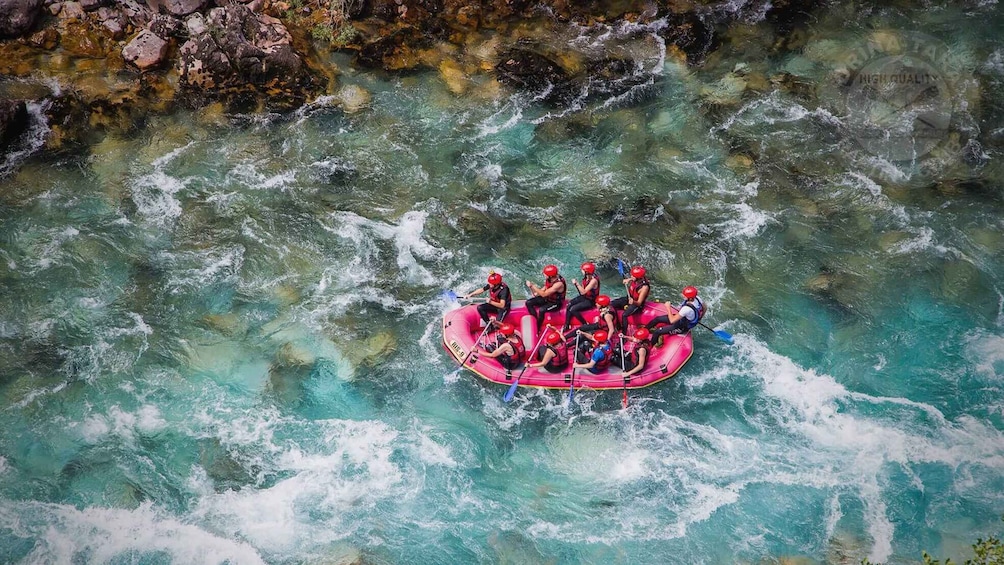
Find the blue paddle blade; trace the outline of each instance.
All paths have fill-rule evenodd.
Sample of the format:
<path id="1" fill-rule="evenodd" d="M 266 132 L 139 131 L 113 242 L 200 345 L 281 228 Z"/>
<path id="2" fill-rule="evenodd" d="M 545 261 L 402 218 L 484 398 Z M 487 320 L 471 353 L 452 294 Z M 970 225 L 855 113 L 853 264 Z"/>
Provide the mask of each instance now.
<path id="1" fill-rule="evenodd" d="M 570 404 L 574 401 L 574 382 L 570 387 L 569 391 L 569 395 L 568 399 Z"/>
<path id="2" fill-rule="evenodd" d="M 447 300 L 451 302 L 457 302 L 458 298 L 457 294 L 451 290 L 443 290 L 442 296 Z"/>
<path id="3" fill-rule="evenodd" d="M 623 262 L 618 258 L 617 261 L 617 268 L 619 273 L 623 278 L 625 275 L 625 267 Z"/>
<path id="4" fill-rule="evenodd" d="M 723 330 L 713 330 L 714 334 L 727 343 L 731 345 L 734 343 L 733 336 L 727 332 Z"/>
<path id="5" fill-rule="evenodd" d="M 504 401 L 508 403 L 512 400 L 518 386 L 518 379 L 513 382 L 509 389 L 507 391 L 504 396 Z"/>

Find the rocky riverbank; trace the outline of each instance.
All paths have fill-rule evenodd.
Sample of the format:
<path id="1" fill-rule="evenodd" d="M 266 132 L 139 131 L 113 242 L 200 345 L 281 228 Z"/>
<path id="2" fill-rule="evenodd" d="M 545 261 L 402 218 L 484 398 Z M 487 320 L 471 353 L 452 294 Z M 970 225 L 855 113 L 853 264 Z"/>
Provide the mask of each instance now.
<path id="1" fill-rule="evenodd" d="M 567 42 L 591 27 L 638 26 L 640 43 L 656 34 L 665 41 L 670 54 L 692 65 L 704 65 L 727 36 L 730 26 L 747 26 L 756 21 L 775 35 L 781 49 L 817 3 L 810 0 L 756 2 L 738 8 L 727 2 L 651 1 L 595 2 L 488 0 L 474 3 L 451 0 L 340 0 L 326 5 L 302 0 L 257 0 L 213 3 L 206 0 L 0 0 L 0 100 L 13 109 L 0 118 L 0 138 L 9 146 L 26 127 L 22 101 L 39 101 L 49 128 L 45 145 L 48 150 L 69 150 L 96 141 L 107 131 L 127 132 L 140 126 L 151 114 L 164 113 L 179 105 L 191 108 L 213 106 L 228 112 L 288 111 L 328 93 L 350 111 L 364 104 L 367 95 L 356 88 L 340 89 L 339 70 L 328 58 L 333 50 L 352 52 L 354 65 L 394 72 L 436 68 L 451 92 L 458 95 L 480 88 L 487 97 L 498 96 L 503 89 L 528 90 L 559 106 L 575 98 L 586 84 L 603 84 L 601 95 L 615 95 L 647 80 L 631 57 L 567 49 Z"/>

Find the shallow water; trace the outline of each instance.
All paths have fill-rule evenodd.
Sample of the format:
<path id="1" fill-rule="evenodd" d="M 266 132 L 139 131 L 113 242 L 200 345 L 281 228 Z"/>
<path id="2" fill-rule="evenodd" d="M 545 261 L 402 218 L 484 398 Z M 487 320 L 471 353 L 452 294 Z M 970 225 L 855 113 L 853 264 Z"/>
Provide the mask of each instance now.
<path id="1" fill-rule="evenodd" d="M 701 68 L 688 69 L 631 30 L 581 30 L 580 49 L 633 54 L 650 81 L 617 98 L 585 96 L 576 110 L 549 108 L 521 95 L 451 95 L 435 72 L 396 78 L 358 72 L 341 77 L 372 92 L 370 108 L 349 115 L 325 99 L 291 116 L 217 116 L 181 113 L 154 121 L 132 138 L 108 137 L 83 158 L 20 160 L 0 191 L 0 428 L 0 562 L 26 563 L 312 563 L 359 557 L 373 563 L 734 563 L 795 554 L 830 563 L 914 561 L 922 551 L 960 558 L 977 536 L 995 533 L 1004 507 L 1004 282 L 998 84 L 1004 77 L 998 7 L 865 10 L 846 28 L 850 6 L 823 13 L 799 52 L 775 52 L 765 23 L 728 43 Z M 515 285 L 552 261 L 570 273 L 584 259 L 598 260 L 609 292 L 617 294 L 613 257 L 649 266 L 660 299 L 693 282 L 711 304 L 708 323 L 736 334 L 731 347 L 699 331 L 694 357 L 675 379 L 632 394 L 629 409 L 620 410 L 620 395 L 578 391 L 571 407 L 564 393 L 522 390 L 511 404 L 502 403 L 503 389 L 453 372 L 438 336 L 442 289 L 470 290 L 495 268 Z M 823 84 L 842 55 L 879 30 L 919 28 L 945 42 L 952 62 L 979 79 L 976 94 L 960 88 L 952 129 L 982 141 L 978 160 L 933 153 L 915 162 L 892 162 L 862 149 L 846 124 L 846 100 L 828 91 L 806 97 L 779 84 L 737 94 L 735 65 L 746 63 L 745 81 L 789 71 Z"/>

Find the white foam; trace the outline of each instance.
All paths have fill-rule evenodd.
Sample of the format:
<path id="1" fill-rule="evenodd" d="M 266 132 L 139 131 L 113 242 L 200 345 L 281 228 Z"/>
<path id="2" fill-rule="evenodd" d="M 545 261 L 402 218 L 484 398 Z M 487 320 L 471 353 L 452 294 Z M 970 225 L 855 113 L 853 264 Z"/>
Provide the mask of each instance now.
<path id="1" fill-rule="evenodd" d="M 197 565 L 226 562 L 243 565 L 264 565 L 264 561 L 254 548 L 245 543 L 221 537 L 167 515 L 148 502 L 133 510 L 97 507 L 88 507 L 81 510 L 72 506 L 33 502 L 6 501 L 0 501 L 0 519 L 17 537 L 33 539 L 35 543 L 28 555 L 21 561 L 21 565 L 45 565 L 76 562 L 84 555 L 89 563 L 120 562 L 126 555 L 133 559 L 138 556 L 161 553 L 168 554 L 171 563 L 179 565 Z"/>
<path id="2" fill-rule="evenodd" d="M 196 518 L 210 522 L 230 536 L 248 539 L 257 547 L 269 553 L 291 553 L 348 536 L 356 529 L 367 529 L 369 525 L 355 518 L 369 514 L 377 503 L 390 500 L 404 500 L 414 492 L 407 479 L 416 477 L 405 474 L 392 457 L 400 441 L 398 433 L 381 422 L 328 420 L 320 422 L 316 443 L 287 446 L 269 463 L 284 475 L 293 475 L 267 488 L 209 494 L 200 500 L 194 514 Z"/>

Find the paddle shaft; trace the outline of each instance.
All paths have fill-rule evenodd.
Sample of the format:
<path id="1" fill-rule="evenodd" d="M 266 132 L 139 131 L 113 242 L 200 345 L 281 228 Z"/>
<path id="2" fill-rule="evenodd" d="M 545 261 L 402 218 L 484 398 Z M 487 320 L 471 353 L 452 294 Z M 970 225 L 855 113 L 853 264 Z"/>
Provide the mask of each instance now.
<path id="1" fill-rule="evenodd" d="M 509 402 L 513 397 L 518 386 L 519 380 L 522 376 L 528 367 L 528 363 L 524 363 L 524 366 L 504 396 L 504 401 Z M 541 342 L 546 335 L 546 332 L 541 332 L 541 334 L 529 355 L 533 355 L 537 350 Z M 550 324 L 545 328 L 551 329 Z"/>

